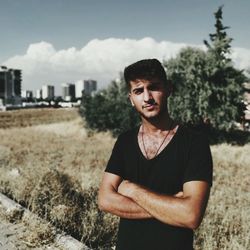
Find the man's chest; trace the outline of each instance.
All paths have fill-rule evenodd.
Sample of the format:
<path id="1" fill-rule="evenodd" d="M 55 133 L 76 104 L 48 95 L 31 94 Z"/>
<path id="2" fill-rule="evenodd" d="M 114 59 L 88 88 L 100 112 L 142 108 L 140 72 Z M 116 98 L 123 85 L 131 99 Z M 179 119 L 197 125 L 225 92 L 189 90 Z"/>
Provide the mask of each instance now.
<path id="1" fill-rule="evenodd" d="M 184 152 L 173 144 L 171 147 L 165 148 L 152 160 L 147 160 L 138 147 L 132 148 L 127 149 L 125 154 L 124 161 L 124 177 L 129 180 L 145 186 L 157 192 L 160 192 L 168 194 L 174 194 L 179 191 L 182 190 L 183 180 L 187 158 Z"/>

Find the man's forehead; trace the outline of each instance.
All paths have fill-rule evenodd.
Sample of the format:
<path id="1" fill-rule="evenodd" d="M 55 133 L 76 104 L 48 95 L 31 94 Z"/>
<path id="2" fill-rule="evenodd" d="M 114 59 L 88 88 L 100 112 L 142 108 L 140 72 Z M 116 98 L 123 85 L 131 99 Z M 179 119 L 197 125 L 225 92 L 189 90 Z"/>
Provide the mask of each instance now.
<path id="1" fill-rule="evenodd" d="M 131 85 L 137 86 L 138 85 L 152 83 L 152 84 L 157 83 L 162 83 L 163 81 L 161 79 L 157 78 L 148 79 L 142 78 L 138 78 L 134 80 L 132 80 L 130 81 Z"/>

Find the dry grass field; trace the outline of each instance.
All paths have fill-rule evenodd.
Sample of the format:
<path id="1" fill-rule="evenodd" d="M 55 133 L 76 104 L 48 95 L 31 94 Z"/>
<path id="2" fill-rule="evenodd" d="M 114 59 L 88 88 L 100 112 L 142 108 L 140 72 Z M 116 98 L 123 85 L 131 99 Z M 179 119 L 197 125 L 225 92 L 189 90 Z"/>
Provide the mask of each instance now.
<path id="1" fill-rule="evenodd" d="M 46 124 L 53 123 L 60 121 L 68 121 L 73 119 L 76 118 L 77 114 L 78 114 L 77 109 L 72 108 L 70 109 L 65 109 L 43 108 L 37 109 L 39 108 L 35 109 L 25 109 L 9 111 L 4 112 L 0 112 L 0 128 L 20 127 L 24 127 L 42 124 Z"/>
<path id="2" fill-rule="evenodd" d="M 0 113 L 0 191 L 11 197 L 63 230 L 95 249 L 110 249 L 114 242 L 118 218 L 101 212 L 97 208 L 96 201 L 97 191 L 103 170 L 107 162 L 115 140 L 110 133 L 99 133 L 89 132 L 84 129 L 84 123 L 75 109 L 63 110 L 45 110 L 25 110 L 15 111 L 19 115 L 9 112 Z M 223 144 L 212 147 L 212 151 L 214 163 L 214 182 L 207 211 L 203 223 L 196 232 L 195 249 L 213 250 L 218 249 L 250 249 L 250 233 L 249 229 L 250 215 L 250 195 L 249 190 L 250 144 L 242 147 Z"/>

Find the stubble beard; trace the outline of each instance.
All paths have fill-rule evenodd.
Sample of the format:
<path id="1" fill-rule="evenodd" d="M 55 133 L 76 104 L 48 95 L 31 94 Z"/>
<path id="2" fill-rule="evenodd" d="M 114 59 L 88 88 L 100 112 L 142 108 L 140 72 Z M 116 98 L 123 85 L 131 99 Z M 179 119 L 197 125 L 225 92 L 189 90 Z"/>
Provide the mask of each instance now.
<path id="1" fill-rule="evenodd" d="M 155 115 L 151 116 L 150 114 L 148 115 L 143 112 L 143 108 L 144 109 L 142 106 L 142 112 L 141 110 L 137 110 L 137 111 L 141 117 L 142 118 L 148 121 L 149 122 L 155 122 L 161 119 L 164 115 L 168 113 L 168 107 L 167 102 Z M 160 106 L 156 103 L 153 105 L 157 105 L 158 107 Z"/>

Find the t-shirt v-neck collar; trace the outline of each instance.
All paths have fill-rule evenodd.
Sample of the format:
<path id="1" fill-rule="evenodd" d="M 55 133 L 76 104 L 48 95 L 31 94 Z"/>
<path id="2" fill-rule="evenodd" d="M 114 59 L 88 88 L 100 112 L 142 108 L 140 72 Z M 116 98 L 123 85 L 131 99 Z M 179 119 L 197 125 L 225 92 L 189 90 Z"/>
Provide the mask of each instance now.
<path id="1" fill-rule="evenodd" d="M 139 145 L 138 136 L 139 131 L 140 127 L 141 126 L 138 126 L 135 132 L 135 141 L 137 149 L 140 155 L 143 159 L 144 160 L 148 162 L 152 162 L 159 158 L 164 152 L 165 151 L 170 147 L 172 146 L 170 145 L 174 143 L 173 142 L 177 136 L 177 133 L 178 135 L 180 128 L 181 130 L 181 125 L 179 124 L 177 129 L 175 133 L 167 145 L 154 157 L 150 159 L 147 159 L 144 155 Z"/>

